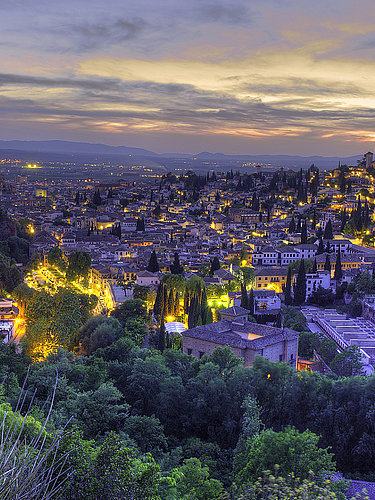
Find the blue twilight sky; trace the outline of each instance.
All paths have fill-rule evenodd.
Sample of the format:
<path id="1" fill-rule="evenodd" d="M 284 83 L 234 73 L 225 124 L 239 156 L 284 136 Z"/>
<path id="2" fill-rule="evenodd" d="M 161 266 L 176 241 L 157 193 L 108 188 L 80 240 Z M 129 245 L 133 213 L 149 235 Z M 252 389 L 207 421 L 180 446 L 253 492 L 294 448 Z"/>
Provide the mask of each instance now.
<path id="1" fill-rule="evenodd" d="M 0 139 L 18 139 L 35 140 L 62 139 L 144 147 L 159 152 L 171 151 L 198 152 L 203 150 L 236 153 L 356 154 L 375 147 L 375 7 L 372 0 L 233 0 L 58 0 L 0 0 Z"/>

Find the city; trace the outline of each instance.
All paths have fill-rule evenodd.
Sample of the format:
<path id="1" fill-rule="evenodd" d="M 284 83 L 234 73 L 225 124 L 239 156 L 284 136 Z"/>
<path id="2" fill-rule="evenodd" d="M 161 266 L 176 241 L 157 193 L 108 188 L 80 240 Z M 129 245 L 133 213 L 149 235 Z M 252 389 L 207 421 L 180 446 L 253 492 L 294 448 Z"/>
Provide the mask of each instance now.
<path id="1" fill-rule="evenodd" d="M 375 193 L 374 6 L 372 0 L 323 2 L 264 0 L 65 0 L 1 1 L 0 33 L 0 499 L 20 500 L 375 500 Z"/>
<path id="2" fill-rule="evenodd" d="M 92 355 L 117 343 L 114 330 L 124 324 L 125 338 L 139 346 L 162 352 L 172 349 L 203 360 L 227 347 L 245 367 L 251 367 L 258 355 L 274 363 L 288 364 L 293 370 L 342 377 L 373 375 L 375 360 L 375 241 L 374 190 L 375 160 L 369 151 L 356 165 L 339 164 L 334 170 L 320 170 L 314 165 L 295 171 L 284 167 L 270 171 L 259 167 L 252 175 L 231 170 L 224 172 L 212 170 L 201 176 L 188 169 L 185 173 L 142 176 L 127 182 L 121 177 L 108 181 L 28 179 L 28 175 L 2 176 L 0 196 L 2 234 L 1 309 L 3 343 L 13 344 L 38 364 L 65 349 L 78 357 Z"/>

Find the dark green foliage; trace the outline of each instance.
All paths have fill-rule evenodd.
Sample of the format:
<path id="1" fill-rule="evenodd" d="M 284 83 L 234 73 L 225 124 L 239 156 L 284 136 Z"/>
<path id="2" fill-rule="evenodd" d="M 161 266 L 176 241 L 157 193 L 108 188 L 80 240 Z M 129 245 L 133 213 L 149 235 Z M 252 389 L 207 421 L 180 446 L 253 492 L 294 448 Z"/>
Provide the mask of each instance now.
<path id="1" fill-rule="evenodd" d="M 26 239 L 15 236 L 11 236 L 5 240 L 0 241 L 0 252 L 10 258 L 15 260 L 16 262 L 26 264 L 29 259 L 29 243 Z"/>
<path id="2" fill-rule="evenodd" d="M 289 306 L 290 305 L 291 305 L 293 301 L 291 292 L 292 288 L 292 275 L 291 268 L 289 265 L 288 269 L 287 278 L 285 286 L 284 295 L 285 300 L 285 305 Z"/>
<path id="3" fill-rule="evenodd" d="M 312 292 L 309 298 L 309 302 L 317 305 L 322 307 L 326 307 L 333 304 L 333 303 L 335 299 L 335 294 L 330 290 L 326 289 L 321 286 L 319 286 L 316 290 Z"/>
<path id="4" fill-rule="evenodd" d="M 334 278 L 336 281 L 340 281 L 341 280 L 343 275 L 342 270 L 341 259 L 341 255 L 340 251 L 339 251 L 336 258 L 336 262 L 334 274 Z"/>
<path id="5" fill-rule="evenodd" d="M 332 240 L 333 238 L 333 232 L 331 219 L 329 219 L 328 222 L 327 222 L 324 230 L 323 239 L 328 240 Z"/>
<path id="6" fill-rule="evenodd" d="M 295 285 L 294 286 L 294 301 L 295 305 L 300 305 L 305 302 L 306 296 L 306 276 L 304 260 L 302 258 L 299 268 Z"/>
<path id="7" fill-rule="evenodd" d="M 90 253 L 86 252 L 77 251 L 70 254 L 68 260 L 68 266 L 66 272 L 66 279 L 69 281 L 74 281 L 82 279 L 88 279 L 88 275 L 91 265 L 91 258 Z"/>
<path id="8" fill-rule="evenodd" d="M 17 267 L 15 261 L 4 255 L 5 254 L 0 253 L 0 290 L 2 289 L 10 293 L 23 281 L 23 274 L 21 270 Z"/>
<path id="9" fill-rule="evenodd" d="M 78 336 L 80 344 L 84 353 L 90 355 L 97 349 L 106 347 L 114 343 L 121 335 L 121 327 L 119 322 L 113 318 L 109 318 L 104 316 L 95 316 L 85 323 L 80 330 Z"/>
<path id="10" fill-rule="evenodd" d="M 221 265 L 220 266 L 220 262 L 217 256 L 215 256 L 211 262 L 211 266 L 210 271 L 211 276 L 213 276 L 214 272 L 220 269 Z"/>
<path id="11" fill-rule="evenodd" d="M 253 288 L 251 288 L 249 293 L 248 306 L 249 311 L 250 315 L 253 315 L 255 311 L 255 304 L 254 293 Z"/>
<path id="12" fill-rule="evenodd" d="M 241 285 L 241 304 L 240 302 L 241 307 L 246 308 L 244 309 L 249 309 L 249 299 L 247 291 L 245 286 L 242 282 Z"/>
<path id="13" fill-rule="evenodd" d="M 327 252 L 326 256 L 324 268 L 325 271 L 331 271 L 330 254 L 328 253 Z"/>
<path id="14" fill-rule="evenodd" d="M 154 250 L 151 254 L 148 265 L 146 269 L 148 271 L 154 273 L 159 272 L 159 266 L 157 258 L 156 253 Z"/>
<path id="15" fill-rule="evenodd" d="M 67 262 L 64 257 L 64 255 L 60 247 L 56 246 L 56 247 L 51 248 L 48 253 L 48 257 L 47 257 L 49 265 L 55 267 L 61 271 L 61 272 L 65 272 L 67 267 Z"/>
<path id="16" fill-rule="evenodd" d="M 319 255 L 323 253 L 324 253 L 324 245 L 322 237 L 320 235 L 319 240 L 319 242 L 317 252 L 318 256 Z"/>
<path id="17" fill-rule="evenodd" d="M 129 319 L 137 318 L 135 319 L 146 319 L 147 315 L 147 310 L 145 302 L 140 299 L 130 299 L 118 306 L 111 312 L 111 316 L 115 318 L 120 322 L 123 327 L 126 323 Z"/>
<path id="18" fill-rule="evenodd" d="M 177 252 L 175 252 L 174 256 L 174 260 L 171 265 L 170 268 L 171 273 L 176 275 L 180 275 L 183 273 L 184 269 L 182 265 L 180 263 L 179 256 Z"/>

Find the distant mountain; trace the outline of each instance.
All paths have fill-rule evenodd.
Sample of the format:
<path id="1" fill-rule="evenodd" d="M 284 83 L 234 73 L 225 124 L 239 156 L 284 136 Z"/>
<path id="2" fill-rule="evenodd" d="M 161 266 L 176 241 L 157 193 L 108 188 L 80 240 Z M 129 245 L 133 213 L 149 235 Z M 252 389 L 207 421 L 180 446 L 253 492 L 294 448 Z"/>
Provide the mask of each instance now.
<path id="1" fill-rule="evenodd" d="M 11 150 L 58 153 L 75 154 L 113 154 L 145 156 L 158 156 L 157 153 L 139 148 L 120 146 L 110 146 L 103 144 L 98 144 L 64 141 L 21 141 L 15 140 L 13 141 L 0 141 L 0 150 Z"/>
<path id="2" fill-rule="evenodd" d="M 36 152 L 43 153 L 59 153 L 79 155 L 93 154 L 96 155 L 122 155 L 154 158 L 160 161 L 164 158 L 186 158 L 192 160 L 202 160 L 214 162 L 225 162 L 232 161 L 265 165 L 271 165 L 275 167 L 304 168 L 309 167 L 312 163 L 321 168 L 334 168 L 339 162 L 350 165 L 356 165 L 357 161 L 362 158 L 362 155 L 358 155 L 346 157 L 331 157 L 321 156 L 277 155 L 262 154 L 252 155 L 231 155 L 220 153 L 201 152 L 196 154 L 180 153 L 173 152 L 160 154 L 141 148 L 122 146 L 112 146 L 100 144 L 54 140 L 56 141 L 0 141 L 0 150 Z"/>

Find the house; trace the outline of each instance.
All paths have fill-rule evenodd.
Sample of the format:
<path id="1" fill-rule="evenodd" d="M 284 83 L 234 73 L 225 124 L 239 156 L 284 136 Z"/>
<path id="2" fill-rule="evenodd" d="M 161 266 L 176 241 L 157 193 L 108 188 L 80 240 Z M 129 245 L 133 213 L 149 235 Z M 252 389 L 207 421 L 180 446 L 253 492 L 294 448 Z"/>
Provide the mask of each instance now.
<path id="1" fill-rule="evenodd" d="M 280 312 L 281 306 L 281 299 L 277 294 L 275 290 L 265 289 L 262 289 L 253 291 L 254 297 L 254 315 L 276 315 Z"/>
<path id="2" fill-rule="evenodd" d="M 254 252 L 252 256 L 252 264 L 255 265 L 277 265 L 279 262 L 279 252 L 273 248 L 269 246 L 262 249 L 262 250 L 258 252 Z"/>
<path id="3" fill-rule="evenodd" d="M 256 269 L 255 272 L 255 289 L 273 289 L 280 294 L 283 290 L 283 286 L 285 286 L 287 277 L 287 268 L 269 267 L 270 268 Z"/>
<path id="4" fill-rule="evenodd" d="M 350 269 L 358 269 L 362 264 L 362 259 L 359 255 L 353 254 L 340 254 L 341 262 L 341 266 L 343 271 Z M 325 266 L 326 259 L 327 253 L 316 255 L 317 271 L 323 271 Z M 331 253 L 329 254 L 332 276 L 335 269 L 337 254 Z"/>
<path id="5" fill-rule="evenodd" d="M 158 285 L 160 282 L 160 278 L 159 273 L 153 273 L 149 271 L 145 270 L 137 273 L 137 277 L 136 281 L 137 285 L 146 286 L 154 285 Z"/>
<path id="6" fill-rule="evenodd" d="M 215 271 L 214 272 L 214 277 L 216 277 L 220 279 L 221 283 L 228 284 L 234 279 L 234 277 L 232 273 L 224 269 L 220 269 Z"/>
<path id="7" fill-rule="evenodd" d="M 298 357 L 298 333 L 289 329 L 282 329 L 243 321 L 239 318 L 235 318 L 233 321 L 223 320 L 210 324 L 199 326 L 182 332 L 183 342 L 183 352 L 190 355 L 193 355 L 200 359 L 206 354 L 210 355 L 216 348 L 228 346 L 237 357 L 242 358 L 245 366 L 251 366 L 256 356 L 261 356 L 266 358 L 273 362 L 280 362 L 285 361 L 295 368 Z"/>
<path id="8" fill-rule="evenodd" d="M 318 247 L 314 244 L 300 244 L 295 246 L 296 251 L 300 253 L 300 259 L 313 259 L 317 252 Z"/>
<path id="9" fill-rule="evenodd" d="M 284 266 L 286 266 L 293 262 L 295 262 L 301 259 L 301 255 L 299 251 L 295 248 L 297 247 L 287 245 L 278 249 L 279 253 L 279 265 Z"/>
<path id="10" fill-rule="evenodd" d="M 306 299 L 308 299 L 314 291 L 321 287 L 328 290 L 331 289 L 331 273 L 328 271 L 322 271 L 318 273 L 306 273 Z M 297 274 L 294 278 L 296 279 Z"/>

